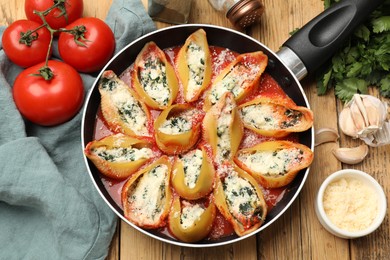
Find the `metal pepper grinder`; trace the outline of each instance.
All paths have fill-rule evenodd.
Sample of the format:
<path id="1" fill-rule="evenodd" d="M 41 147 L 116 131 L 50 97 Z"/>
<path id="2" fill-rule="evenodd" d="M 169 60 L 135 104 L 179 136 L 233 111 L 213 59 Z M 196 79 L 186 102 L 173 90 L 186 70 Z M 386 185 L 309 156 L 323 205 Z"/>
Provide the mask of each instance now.
<path id="1" fill-rule="evenodd" d="M 259 22 L 260 18 L 264 11 L 264 6 L 260 0 L 209 0 L 210 4 L 217 10 L 224 13 L 229 20 L 235 27 L 239 28 L 243 28 L 248 27 L 258 22 Z"/>

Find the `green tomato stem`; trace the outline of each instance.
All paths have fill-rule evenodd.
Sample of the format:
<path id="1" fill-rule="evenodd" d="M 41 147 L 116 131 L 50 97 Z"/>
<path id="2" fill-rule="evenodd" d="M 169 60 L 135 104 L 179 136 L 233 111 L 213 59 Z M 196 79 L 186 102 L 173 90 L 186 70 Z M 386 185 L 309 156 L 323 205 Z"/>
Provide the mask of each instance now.
<path id="1" fill-rule="evenodd" d="M 40 73 L 34 74 L 30 74 L 31 76 L 35 76 L 42 77 L 46 80 L 51 80 L 54 76 L 53 72 L 52 71 L 48 65 L 46 63 L 46 65 L 42 67 L 37 71 Z"/>
<path id="2" fill-rule="evenodd" d="M 66 1 L 67 0 L 54 0 L 54 5 L 47 9 L 48 10 L 42 11 L 42 12 L 44 16 L 48 15 L 53 9 L 58 8 L 61 12 L 56 18 L 62 17 L 63 15 L 66 20 L 66 22 L 68 22 L 68 18 L 65 5 Z"/>
<path id="3" fill-rule="evenodd" d="M 84 34 L 87 30 L 85 26 L 83 25 L 79 25 L 74 27 L 73 28 L 68 30 L 66 29 L 59 29 L 60 32 L 69 33 L 73 35 L 74 36 L 74 40 L 77 45 L 82 47 L 86 47 L 88 46 L 84 43 L 90 41 L 86 39 Z"/>
<path id="4" fill-rule="evenodd" d="M 19 43 L 24 44 L 27 46 L 31 46 L 32 42 L 38 39 L 39 35 L 38 35 L 37 31 L 45 26 L 43 23 L 42 25 L 38 27 L 33 30 L 28 30 L 25 32 L 21 32 L 20 35 Z"/>
<path id="5" fill-rule="evenodd" d="M 34 13 L 38 15 L 41 19 L 43 23 L 42 26 L 45 26 L 48 30 L 50 33 L 50 38 L 49 49 L 48 47 L 45 63 L 45 68 L 46 66 L 49 70 L 50 69 L 48 66 L 48 62 L 50 55 L 50 53 L 53 41 L 54 35 L 54 33 L 58 31 L 52 28 L 51 27 L 47 22 L 45 18 L 45 14 L 44 14 L 46 11 L 41 12 L 39 11 L 34 10 Z M 47 79 L 44 75 L 41 76 Z M 43 66 L 42 70 L 44 68 Z"/>
<path id="6" fill-rule="evenodd" d="M 60 32 L 64 32 L 72 34 L 77 45 L 85 47 L 88 40 L 85 38 L 84 33 L 87 31 L 85 26 L 83 25 L 76 26 L 70 30 L 62 28 L 57 29 L 53 29 L 48 23 L 45 18 L 53 9 L 58 8 L 61 12 L 56 18 L 63 16 L 65 17 L 66 21 L 68 21 L 68 18 L 65 6 L 67 0 L 54 0 L 54 5 L 47 9 L 48 10 L 40 11 L 34 10 L 34 14 L 39 16 L 43 23 L 43 24 L 31 31 L 27 31 L 26 33 L 21 33 L 21 37 L 20 42 L 30 46 L 34 40 L 38 39 L 38 35 L 36 32 L 41 28 L 46 27 L 50 34 L 50 41 L 46 56 L 45 63 L 43 67 L 39 69 L 39 73 L 30 75 L 43 77 L 46 80 L 51 80 L 54 76 L 54 75 L 48 64 L 54 37 L 55 33 Z"/>

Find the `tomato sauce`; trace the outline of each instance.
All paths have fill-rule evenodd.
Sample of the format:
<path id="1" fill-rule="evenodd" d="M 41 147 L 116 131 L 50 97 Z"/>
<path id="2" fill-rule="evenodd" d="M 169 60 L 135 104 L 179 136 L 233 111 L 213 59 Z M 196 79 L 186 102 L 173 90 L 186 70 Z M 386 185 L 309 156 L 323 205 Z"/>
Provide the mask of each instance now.
<path id="1" fill-rule="evenodd" d="M 255 97 L 260 95 L 284 100 L 288 104 L 295 104 L 285 93 L 275 80 L 269 74 L 264 73 L 261 77 L 258 87 L 253 90 L 241 103 L 247 102 Z M 211 83 L 218 73 L 223 69 L 239 55 L 227 49 L 213 46 L 210 46 L 210 51 L 212 58 L 213 73 Z M 217 209 L 217 214 L 211 231 L 206 240 L 217 240 L 223 237 L 229 236 L 235 234 L 232 225 L 225 219 L 221 213 Z M 107 191 L 120 208 L 122 208 L 121 197 L 122 188 L 126 180 L 121 181 L 110 179 L 102 175 L 101 179 Z M 268 189 L 262 187 L 262 189 L 269 211 L 281 200 L 286 192 L 287 187 Z M 275 140 L 275 138 L 262 136 L 245 128 L 243 138 L 240 145 L 240 149 L 250 147 L 267 140 Z M 94 139 L 98 140 L 114 133 L 107 127 L 99 108 L 96 117 Z M 164 50 L 169 61 L 174 65 L 180 46 Z M 133 64 L 119 76 L 125 83 L 131 86 L 132 70 Z M 150 130 L 153 134 L 153 122 L 162 111 L 150 110 L 151 118 Z M 197 101 L 191 104 L 195 107 L 203 111 L 203 106 L 204 94 Z M 179 92 L 174 104 L 185 103 L 181 85 Z M 201 139 L 197 146 L 204 145 L 209 156 L 212 157 L 212 152 L 210 146 L 204 143 Z M 291 134 L 283 140 L 299 141 L 297 134 Z M 167 227 L 158 230 L 161 234 L 172 237 Z M 155 145 L 155 153 L 156 159 L 163 154 Z M 170 156 L 173 162 L 174 156 Z"/>

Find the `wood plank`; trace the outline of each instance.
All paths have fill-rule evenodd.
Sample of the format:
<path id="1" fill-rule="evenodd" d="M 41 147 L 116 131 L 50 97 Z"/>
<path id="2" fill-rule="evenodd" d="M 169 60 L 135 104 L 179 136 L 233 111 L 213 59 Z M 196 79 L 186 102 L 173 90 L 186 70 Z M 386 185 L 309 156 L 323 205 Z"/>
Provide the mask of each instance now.
<path id="1" fill-rule="evenodd" d="M 19 19 L 25 19 L 24 6 L 25 5 L 20 4 L 20 2 L 15 1 L 11 1 L 1 0 L 0 5 L 0 24 L 3 25 L 9 25 L 13 22 Z"/>
<path id="2" fill-rule="evenodd" d="M 120 230 L 121 223 L 122 222 L 118 221 L 116 230 L 112 240 L 110 244 L 110 248 L 107 257 L 107 259 L 114 260 L 119 260 L 120 258 L 120 247 L 119 249 L 120 236 L 121 228 Z"/>
<path id="3" fill-rule="evenodd" d="M 388 212 L 384 222 L 375 232 L 365 237 L 355 239 L 350 241 L 351 247 L 351 254 L 354 259 L 390 259 L 390 245 L 389 241 L 390 235 L 389 214 L 390 200 L 389 202 L 390 190 L 390 181 L 389 177 L 390 171 L 390 145 L 379 147 L 369 147 L 369 152 L 367 157 L 362 163 L 355 165 L 343 165 L 343 168 L 352 168 L 366 172 L 376 179 L 383 188 L 388 199 L 387 204 Z M 354 147 L 363 143 L 362 141 L 353 139 L 342 134 L 342 137 L 340 142 L 340 146 L 345 147 Z M 374 88 L 370 88 L 368 93 L 374 96 L 379 97 L 378 89 Z M 383 100 L 389 104 L 390 100 L 381 98 Z M 339 102 L 339 112 L 342 108 L 342 104 Z"/>
<path id="4" fill-rule="evenodd" d="M 315 148 L 315 159 L 311 167 L 310 174 L 306 184 L 300 196 L 301 206 L 301 214 L 302 234 L 304 234 L 302 242 L 302 248 L 304 251 L 304 257 L 316 259 L 324 259 L 325 256 L 331 259 L 350 259 L 348 240 L 338 238 L 332 235 L 323 228 L 317 218 L 314 209 L 314 203 L 316 194 L 323 180 L 331 173 L 340 169 L 341 165 L 333 155 L 331 155 L 331 150 L 337 147 L 338 143 L 327 143 Z M 306 92 L 308 97 L 315 115 L 315 129 L 326 127 L 337 129 L 337 114 L 329 111 L 334 111 L 334 109 L 329 109 L 336 106 L 333 92 L 330 92 L 327 96 L 319 97 L 318 98 L 315 83 L 307 84 Z M 316 102 L 310 102 L 311 100 L 316 100 Z"/>
<path id="5" fill-rule="evenodd" d="M 315 195 L 322 181 L 327 174 L 340 168 L 340 165 L 335 158 L 330 158 L 328 154 L 333 144 L 327 144 L 315 150 L 315 158 L 305 185 L 298 199 L 284 215 L 275 223 L 258 236 L 260 240 L 259 254 L 267 258 L 282 259 L 286 257 L 290 259 L 323 259 L 326 255 L 327 259 L 349 259 L 348 241 L 337 238 L 324 230 L 317 219 L 314 210 L 314 203 Z M 307 0 L 300 1 L 264 0 L 266 10 L 259 25 L 252 29 L 252 35 L 276 51 L 288 38 L 290 32 L 301 27 L 323 10 L 323 4 L 320 0 L 316 2 Z M 309 78 L 302 82 L 303 86 L 315 115 L 315 128 L 324 127 L 333 127 L 337 129 L 337 114 L 333 112 L 336 105 L 333 93 L 326 96 L 319 103 L 314 81 Z M 290 246 L 286 247 L 277 246 L 282 240 Z M 321 158 L 329 158 L 325 161 Z"/>
<path id="6" fill-rule="evenodd" d="M 99 1 L 99 4 L 96 4 L 96 0 L 83 0 L 84 5 L 84 9 L 83 16 L 86 17 L 90 16 L 95 17 L 97 17 L 101 19 L 105 19 L 110 7 L 112 3 L 112 0 Z"/>
<path id="7" fill-rule="evenodd" d="M 161 259 L 165 259 L 165 249 L 168 245 L 168 244 L 161 242 L 142 233 L 136 230 L 126 223 L 122 221 L 121 226 L 120 251 L 120 259 L 154 259 L 158 260 Z"/>

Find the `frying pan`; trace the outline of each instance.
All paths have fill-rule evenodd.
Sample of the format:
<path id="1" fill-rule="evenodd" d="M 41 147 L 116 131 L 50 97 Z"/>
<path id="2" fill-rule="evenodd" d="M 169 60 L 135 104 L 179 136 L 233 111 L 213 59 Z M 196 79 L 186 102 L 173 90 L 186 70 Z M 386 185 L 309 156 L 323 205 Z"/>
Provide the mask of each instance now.
<path id="1" fill-rule="evenodd" d="M 212 25 L 198 24 L 179 25 L 157 30 L 138 39 L 128 45 L 110 60 L 99 75 L 87 97 L 82 124 L 82 149 L 89 142 L 93 140 L 96 116 L 100 103 L 100 95 L 98 89 L 98 81 L 104 70 L 112 70 L 119 75 L 131 65 L 140 51 L 147 42 L 153 41 L 162 49 L 184 44 L 187 37 L 199 28 L 203 28 L 206 32 L 209 45 L 224 47 L 240 53 L 252 52 L 261 50 L 268 56 L 269 60 L 266 72 L 272 76 L 295 103 L 300 106 L 310 107 L 308 101 L 299 81 L 309 73 L 315 71 L 318 67 L 332 56 L 358 24 L 362 22 L 384 0 L 345 0 L 326 10 L 303 27 L 284 43 L 281 49 L 276 54 L 263 44 L 252 38 L 237 31 Z M 259 229 L 245 236 L 239 237 L 235 235 L 229 236 L 216 241 L 201 241 L 197 243 L 184 243 L 163 235 L 153 230 L 145 230 L 134 225 L 125 218 L 122 210 L 111 197 L 105 188 L 98 171 L 91 161 L 84 156 L 85 162 L 94 185 L 104 200 L 121 219 L 139 231 L 158 240 L 181 246 L 198 247 L 218 246 L 236 242 L 262 231 L 279 218 L 289 207 L 297 197 L 302 188 L 309 173 L 309 169 L 302 170 L 288 187 L 282 199 L 270 210 L 264 223 Z M 314 129 L 312 128 L 298 135 L 300 142 L 314 150 Z"/>

